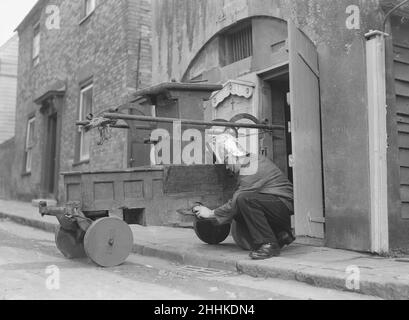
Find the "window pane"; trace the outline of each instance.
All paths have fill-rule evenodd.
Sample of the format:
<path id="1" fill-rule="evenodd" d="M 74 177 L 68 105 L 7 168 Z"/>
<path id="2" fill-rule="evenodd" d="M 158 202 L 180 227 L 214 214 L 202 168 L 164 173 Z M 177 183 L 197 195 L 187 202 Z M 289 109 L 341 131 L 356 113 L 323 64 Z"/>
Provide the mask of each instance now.
<path id="1" fill-rule="evenodd" d="M 35 128 L 35 124 L 34 120 L 32 120 L 29 125 L 29 147 L 32 147 L 34 143 L 34 136 Z"/>
<path id="2" fill-rule="evenodd" d="M 30 119 L 27 125 L 27 130 L 26 145 L 26 149 L 28 149 L 32 147 L 34 143 L 35 125 L 35 118 L 31 119 Z"/>
<path id="3" fill-rule="evenodd" d="M 85 0 L 85 15 L 89 15 L 93 10 L 94 12 L 95 6 L 95 0 Z"/>
<path id="4" fill-rule="evenodd" d="M 80 109 L 80 122 L 86 119 L 88 115 L 92 113 L 93 95 L 93 89 L 92 85 L 81 90 Z M 91 136 L 91 132 L 85 132 L 85 130 L 80 130 L 80 161 L 88 160 L 90 156 Z"/>
<path id="5" fill-rule="evenodd" d="M 33 118 L 29 120 L 27 124 L 26 143 L 25 147 L 26 157 L 25 170 L 27 173 L 31 172 L 32 154 L 32 149 L 34 145 L 35 125 L 35 118 Z"/>
<path id="6" fill-rule="evenodd" d="M 80 156 L 80 160 L 82 161 L 84 160 L 88 160 L 90 157 L 90 152 L 91 136 L 91 132 L 85 132 L 85 130 L 84 129 L 81 133 L 81 148 L 80 152 L 81 152 Z"/>
<path id="7" fill-rule="evenodd" d="M 247 27 L 229 34 L 228 33 L 226 38 L 228 48 L 227 57 L 227 62 L 228 64 L 236 62 L 252 56 L 253 54 L 252 26 L 251 25 Z"/>
<path id="8" fill-rule="evenodd" d="M 32 156 L 32 149 L 28 149 L 30 150 L 27 150 L 26 155 L 26 171 L 27 173 L 31 172 Z"/>
<path id="9" fill-rule="evenodd" d="M 34 59 L 39 56 L 40 50 L 40 28 L 41 27 L 37 26 L 34 28 L 33 45 L 33 50 L 32 55 L 33 59 Z"/>
<path id="10" fill-rule="evenodd" d="M 33 41 L 33 58 L 37 57 L 39 55 L 40 47 L 40 36 L 38 35 L 36 35 Z"/>
<path id="11" fill-rule="evenodd" d="M 92 87 L 89 89 L 88 89 L 82 93 L 82 119 L 80 120 L 85 120 L 88 115 L 92 113 L 92 105 L 93 91 Z"/>

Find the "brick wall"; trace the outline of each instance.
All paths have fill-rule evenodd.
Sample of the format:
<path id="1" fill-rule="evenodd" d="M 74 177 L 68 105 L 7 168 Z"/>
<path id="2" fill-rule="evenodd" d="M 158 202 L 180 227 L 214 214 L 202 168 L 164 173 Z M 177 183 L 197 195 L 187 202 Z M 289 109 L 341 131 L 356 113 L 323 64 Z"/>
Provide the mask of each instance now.
<path id="1" fill-rule="evenodd" d="M 49 90 L 54 83 L 65 83 L 66 92 L 63 98 L 60 163 L 60 172 L 102 169 L 120 169 L 127 165 L 127 131 L 115 129 L 111 141 L 102 146 L 97 145 L 97 131 L 93 132 L 90 162 L 82 165 L 75 165 L 75 143 L 77 130 L 75 123 L 78 117 L 78 111 L 81 83 L 92 76 L 94 85 L 93 110 L 95 114 L 108 108 L 126 102 L 130 94 L 135 91 L 136 83 L 137 58 L 140 29 L 142 29 L 142 37 L 150 37 L 150 1 L 142 0 L 97 0 L 97 6 L 93 14 L 80 23 L 82 19 L 82 1 L 63 0 L 43 1 L 42 6 L 30 14 L 19 28 L 20 41 L 19 52 L 18 93 L 16 127 L 16 159 L 13 169 L 13 176 L 19 197 L 39 197 L 41 188 L 42 164 L 44 159 L 43 148 L 45 143 L 46 125 L 45 118 L 39 111 L 40 107 L 33 102 L 38 97 Z M 32 175 L 22 176 L 24 157 L 24 146 L 28 116 L 36 113 L 35 145 L 33 159 Z M 141 85 L 145 86 L 150 84 L 150 39 L 142 39 L 141 57 L 140 61 L 145 64 L 139 68 Z M 40 64 L 33 68 L 31 55 L 32 49 L 33 25 L 40 19 L 41 37 Z M 46 5 L 56 5 L 60 12 L 60 30 L 48 30 L 45 23 L 48 16 L 44 10 Z M 63 186 L 60 178 L 60 201 L 63 197 Z"/>

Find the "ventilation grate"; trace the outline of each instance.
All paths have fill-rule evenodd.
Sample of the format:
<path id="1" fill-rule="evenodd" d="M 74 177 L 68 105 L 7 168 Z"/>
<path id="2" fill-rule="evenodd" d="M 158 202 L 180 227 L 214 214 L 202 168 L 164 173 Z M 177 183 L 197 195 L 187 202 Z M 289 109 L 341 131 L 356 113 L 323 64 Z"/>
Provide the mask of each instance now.
<path id="1" fill-rule="evenodd" d="M 192 266 L 184 266 L 179 269 L 179 271 L 192 275 L 197 275 L 209 277 L 216 277 L 229 276 L 233 275 L 233 272 L 215 269 Z"/>

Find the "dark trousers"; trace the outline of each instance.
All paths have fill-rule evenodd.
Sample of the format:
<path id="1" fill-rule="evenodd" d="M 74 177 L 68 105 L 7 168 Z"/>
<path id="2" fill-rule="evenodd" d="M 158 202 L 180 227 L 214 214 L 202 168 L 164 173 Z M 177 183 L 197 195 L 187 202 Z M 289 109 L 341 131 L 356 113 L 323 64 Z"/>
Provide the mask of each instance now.
<path id="1" fill-rule="evenodd" d="M 279 233 L 284 232 L 291 234 L 291 217 L 293 214 L 289 209 L 277 196 L 262 194 L 254 192 L 242 193 L 237 199 L 236 204 L 237 214 L 235 218 L 236 222 L 241 224 L 244 229 L 247 229 L 255 246 L 260 246 L 264 244 L 278 244 L 277 237 Z"/>

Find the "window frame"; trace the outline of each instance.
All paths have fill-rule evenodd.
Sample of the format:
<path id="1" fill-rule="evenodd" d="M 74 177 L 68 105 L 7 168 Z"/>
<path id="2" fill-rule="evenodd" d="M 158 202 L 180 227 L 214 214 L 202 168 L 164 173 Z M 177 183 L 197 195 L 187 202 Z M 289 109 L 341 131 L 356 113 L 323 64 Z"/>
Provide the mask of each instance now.
<path id="1" fill-rule="evenodd" d="M 253 40 L 254 32 L 252 22 L 248 22 L 235 27 L 234 27 L 225 32 L 222 36 L 222 47 L 221 56 L 222 54 L 221 64 L 224 66 L 230 65 L 244 60 L 250 58 L 254 55 L 254 38 Z"/>
<path id="2" fill-rule="evenodd" d="M 38 65 L 40 61 L 41 41 L 41 33 L 40 22 L 37 22 L 37 23 L 33 25 L 33 31 L 32 46 L 32 50 L 31 55 L 33 67 Z M 38 48 L 36 51 L 36 47 L 38 46 Z M 35 39 L 37 39 L 38 36 L 38 40 Z"/>
<path id="3" fill-rule="evenodd" d="M 24 151 L 25 152 L 24 171 L 25 174 L 30 174 L 32 171 L 32 152 L 34 148 L 35 140 L 34 142 L 35 136 L 35 124 L 36 118 L 37 117 L 33 116 L 28 119 L 26 129 L 26 137 Z M 33 136 L 31 138 L 31 134 L 32 132 Z M 33 127 L 32 129 L 30 128 Z"/>
<path id="4" fill-rule="evenodd" d="M 84 99 L 84 95 L 87 91 L 92 90 L 91 103 L 91 114 L 92 112 L 93 102 L 94 98 L 93 93 L 94 83 L 91 81 L 85 85 L 81 86 L 80 93 L 80 100 L 79 107 L 78 120 L 81 121 L 85 121 L 86 119 L 86 115 L 83 115 L 83 111 L 84 105 L 83 106 Z M 78 127 L 79 138 L 78 143 L 78 160 L 80 163 L 85 162 L 90 160 L 90 151 L 89 149 L 88 154 L 83 155 L 83 148 L 84 138 L 86 133 L 84 128 L 82 127 Z"/>
<path id="5" fill-rule="evenodd" d="M 96 0 L 84 0 L 84 13 L 83 11 L 84 18 L 88 17 L 89 16 L 95 11 L 96 7 Z M 91 6 L 88 6 L 89 5 Z"/>

